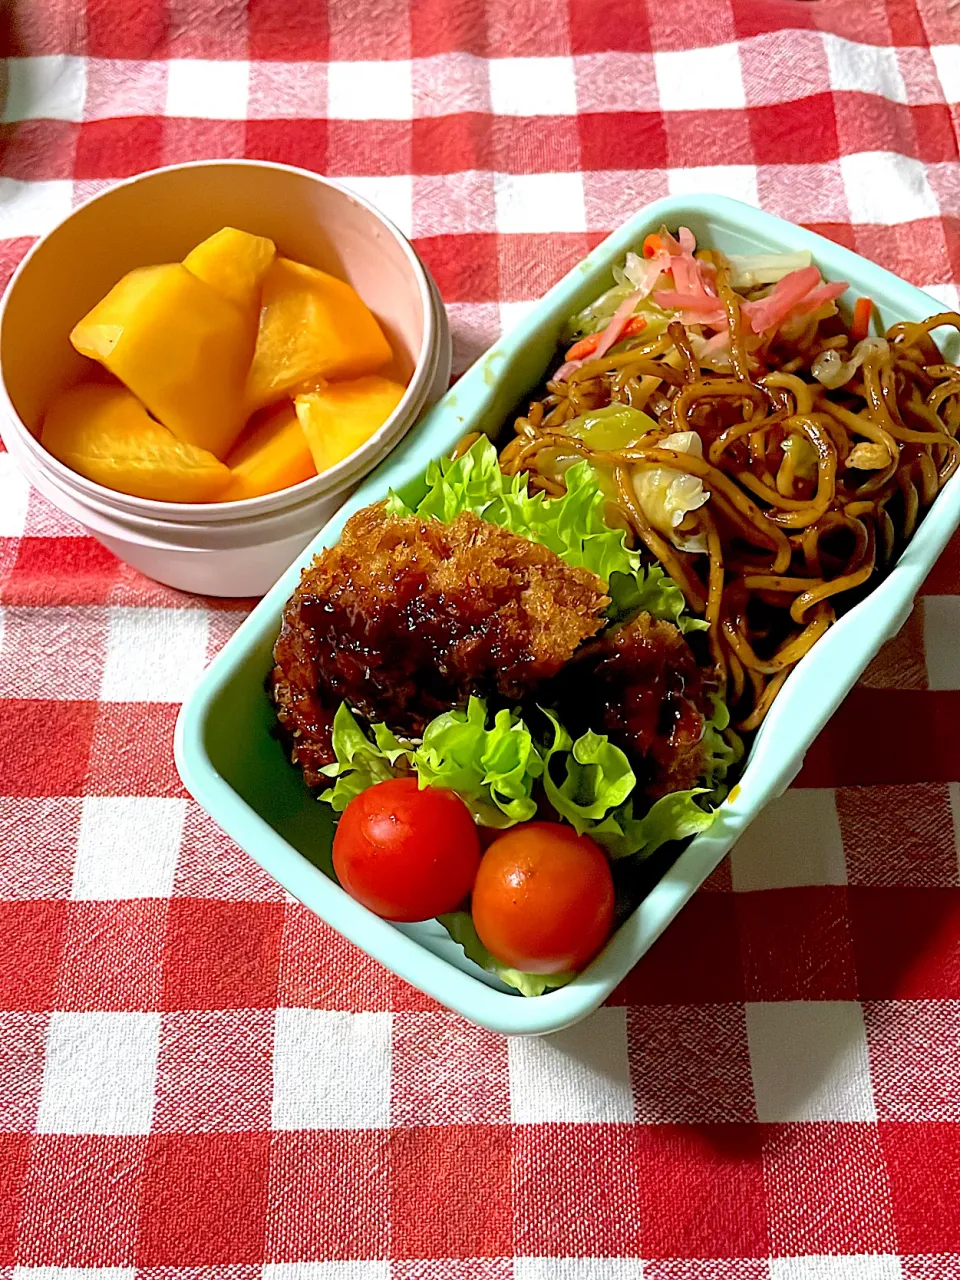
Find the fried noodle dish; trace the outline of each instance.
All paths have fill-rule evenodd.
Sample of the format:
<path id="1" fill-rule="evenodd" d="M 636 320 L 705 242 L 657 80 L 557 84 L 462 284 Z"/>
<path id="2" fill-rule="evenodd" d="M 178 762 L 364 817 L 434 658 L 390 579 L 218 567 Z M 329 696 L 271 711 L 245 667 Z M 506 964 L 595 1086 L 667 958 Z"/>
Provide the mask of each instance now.
<path id="1" fill-rule="evenodd" d="M 613 272 L 614 285 L 569 321 L 555 370 L 496 447 L 485 435 L 472 435 L 410 485 L 349 519 L 339 543 L 316 557 L 285 610 L 271 685 L 282 735 L 305 780 L 340 815 L 367 790 L 397 777 L 456 793 L 488 839 L 524 824 L 562 824 L 603 852 L 615 885 L 618 919 L 635 906 L 653 855 L 673 857 L 687 838 L 708 828 L 756 731 L 794 666 L 894 561 L 960 460 L 960 368 L 946 361 L 931 335 L 942 327 L 960 328 L 960 316 L 949 312 L 877 331 L 870 299 L 840 311 L 845 282 L 825 282 L 808 253 L 725 258 L 681 228 L 652 235 Z M 524 994 L 537 995 L 574 975 L 504 942 L 462 895 L 440 919 L 470 957 Z M 597 950 L 593 945 L 569 962 L 575 971 Z"/>
<path id="2" fill-rule="evenodd" d="M 648 257 L 629 256 L 619 284 L 599 304 L 617 308 L 599 341 L 581 340 L 516 426 L 500 460 L 507 473 L 529 472 L 532 487 L 562 494 L 564 471 L 584 458 L 602 474 L 611 519 L 620 523 L 681 588 L 691 612 L 708 621 L 711 653 L 742 731 L 757 728 L 790 671 L 879 569 L 889 566 L 959 461 L 960 371 L 945 362 L 930 333 L 941 326 L 960 328 L 960 316 L 948 312 L 917 323 L 896 323 L 880 337 L 867 336 L 871 303 L 862 299 L 848 323 L 834 301 L 848 286 L 823 283 L 817 267 L 774 256 L 729 262 L 707 249 L 695 254 L 692 234 L 681 227 L 678 240 L 665 231 L 647 241 Z M 572 325 L 590 327 L 596 304 Z"/>

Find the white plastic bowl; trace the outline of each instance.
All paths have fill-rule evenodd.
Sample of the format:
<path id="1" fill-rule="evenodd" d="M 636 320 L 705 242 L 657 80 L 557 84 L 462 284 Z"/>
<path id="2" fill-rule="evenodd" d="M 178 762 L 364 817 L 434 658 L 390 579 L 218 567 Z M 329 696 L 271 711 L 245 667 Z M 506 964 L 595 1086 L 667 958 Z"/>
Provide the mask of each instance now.
<path id="1" fill-rule="evenodd" d="M 0 306 L 0 435 L 33 486 L 121 558 L 156 580 L 189 591 L 218 596 L 262 595 L 362 479 L 386 456 L 423 411 L 446 391 L 450 376 L 450 338 L 446 316 L 434 282 L 403 234 L 371 205 L 333 182 L 305 170 L 253 161 L 206 161 L 151 171 L 114 187 L 80 206 L 30 250 L 12 279 Z M 58 392 L 90 375 L 91 364 L 72 349 L 68 336 L 73 326 L 126 272 L 140 265 L 180 260 L 196 244 L 226 224 L 274 239 L 283 255 L 331 272 L 354 286 L 380 320 L 396 354 L 390 372 L 409 385 L 395 412 L 362 448 L 322 474 L 272 494 L 224 504 L 164 503 L 118 493 L 78 475 L 47 453 L 37 439 L 45 410 Z"/>

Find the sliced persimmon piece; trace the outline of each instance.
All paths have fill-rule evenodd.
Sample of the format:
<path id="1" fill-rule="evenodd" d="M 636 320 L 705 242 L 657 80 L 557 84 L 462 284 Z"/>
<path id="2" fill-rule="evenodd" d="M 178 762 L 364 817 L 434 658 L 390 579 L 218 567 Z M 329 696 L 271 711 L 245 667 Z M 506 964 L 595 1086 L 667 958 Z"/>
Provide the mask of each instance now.
<path id="1" fill-rule="evenodd" d="M 208 502 L 216 499 L 232 478 L 229 469 L 209 451 L 178 440 L 168 429 L 151 418 L 139 400 L 125 387 L 93 384 L 79 386 L 60 395 L 49 408 L 42 425 L 40 443 L 57 459 L 81 475 L 108 488 L 137 497 L 170 502 Z"/>

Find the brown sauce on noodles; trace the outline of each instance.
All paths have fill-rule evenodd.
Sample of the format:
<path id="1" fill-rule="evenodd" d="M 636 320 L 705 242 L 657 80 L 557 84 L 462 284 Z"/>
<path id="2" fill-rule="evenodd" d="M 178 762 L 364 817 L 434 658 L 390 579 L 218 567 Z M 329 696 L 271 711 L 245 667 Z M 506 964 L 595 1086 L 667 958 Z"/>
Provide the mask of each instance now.
<path id="1" fill-rule="evenodd" d="M 576 369 L 563 381 L 550 381 L 514 424 L 512 437 L 501 451 L 501 467 L 509 474 L 527 472 L 532 487 L 556 496 L 565 490 L 557 458 L 587 458 L 609 479 L 611 521 L 628 529 L 633 543 L 666 570 L 686 596 L 690 609 L 708 620 L 710 653 L 739 730 L 757 728 L 790 671 L 846 608 L 890 565 L 960 460 L 960 369 L 946 362 L 931 335 L 943 325 L 960 330 L 960 315 L 945 312 L 920 323 L 895 323 L 845 384 L 830 390 L 812 376 L 811 365 L 826 350 L 848 359 L 855 342 L 843 317 L 811 318 L 793 338 L 748 335 L 740 310 L 742 297 L 727 285 L 722 257 L 704 254 L 715 262 L 730 333 L 729 369 L 720 371 L 703 364 L 679 321 L 651 340 L 641 336 Z M 682 551 L 652 526 L 635 494 L 634 476 L 644 467 L 663 467 L 698 478 L 711 497 L 698 510 L 687 513 L 681 529 L 699 536 L 701 551 Z M 646 411 L 658 425 L 623 449 L 598 450 L 566 431 L 565 424 L 587 412 L 619 403 Z M 661 446 L 666 436 L 697 431 L 703 446 L 703 458 Z M 797 469 L 798 447 L 808 464 Z"/>

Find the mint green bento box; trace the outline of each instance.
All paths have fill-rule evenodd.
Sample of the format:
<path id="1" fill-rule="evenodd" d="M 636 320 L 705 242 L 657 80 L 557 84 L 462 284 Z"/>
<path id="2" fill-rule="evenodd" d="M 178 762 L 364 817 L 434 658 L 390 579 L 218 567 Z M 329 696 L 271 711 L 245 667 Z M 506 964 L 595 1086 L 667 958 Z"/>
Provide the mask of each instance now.
<path id="1" fill-rule="evenodd" d="M 891 574 L 820 641 L 789 677 L 755 740 L 743 776 L 710 830 L 690 843 L 586 971 L 567 986 L 537 998 L 523 998 L 468 961 L 438 923 L 395 925 L 376 917 L 347 895 L 332 879 L 330 849 L 333 828 L 329 809 L 311 797 L 271 731 L 274 717 L 264 686 L 284 604 L 316 550 L 335 543 L 348 516 L 414 477 L 470 429 L 496 434 L 514 406 L 541 381 L 554 356 L 563 321 L 612 284 L 611 268 L 661 224 L 690 226 L 700 243 L 729 253 L 810 250 L 827 280 L 849 280 L 850 298 L 865 294 L 875 301 L 883 328 L 898 320 L 920 320 L 942 309 L 934 299 L 859 256 L 805 230 L 725 197 L 669 197 L 646 207 L 598 247 L 550 291 L 517 328 L 494 345 L 404 439 L 289 568 L 212 663 L 179 716 L 175 744 L 177 764 L 187 789 L 224 830 L 296 898 L 393 972 L 477 1024 L 503 1034 L 544 1034 L 564 1028 L 593 1012 L 641 958 L 763 807 L 790 786 L 809 746 L 879 648 L 907 619 L 917 590 L 960 520 L 960 473 L 947 484 Z"/>

